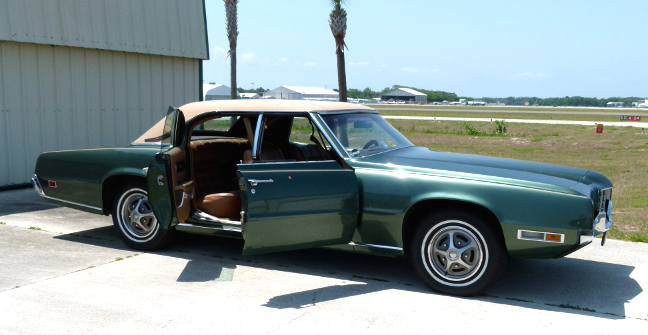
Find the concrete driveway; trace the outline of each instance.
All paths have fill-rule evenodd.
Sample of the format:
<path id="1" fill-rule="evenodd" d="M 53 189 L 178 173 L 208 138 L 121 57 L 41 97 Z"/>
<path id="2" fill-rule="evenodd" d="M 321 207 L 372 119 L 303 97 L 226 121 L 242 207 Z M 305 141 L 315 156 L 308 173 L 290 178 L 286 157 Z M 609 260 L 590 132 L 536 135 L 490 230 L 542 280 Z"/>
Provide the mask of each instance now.
<path id="1" fill-rule="evenodd" d="M 237 334 L 294 333 L 321 334 L 486 333 L 544 334 L 549 333 L 617 334 L 623 332 L 643 332 L 648 326 L 648 297 L 643 288 L 648 287 L 648 244 L 609 240 L 603 248 L 598 243 L 560 260 L 512 260 L 500 282 L 483 297 L 459 298 L 432 293 L 416 278 L 406 259 L 392 259 L 321 249 L 287 252 L 255 256 L 241 256 L 242 242 L 237 240 L 184 234 L 180 234 L 171 248 L 160 252 L 144 253 L 127 248 L 119 239 L 109 218 L 47 204 L 31 189 L 0 191 L 0 334 L 81 333 L 116 334 L 197 334 L 208 333 Z"/>

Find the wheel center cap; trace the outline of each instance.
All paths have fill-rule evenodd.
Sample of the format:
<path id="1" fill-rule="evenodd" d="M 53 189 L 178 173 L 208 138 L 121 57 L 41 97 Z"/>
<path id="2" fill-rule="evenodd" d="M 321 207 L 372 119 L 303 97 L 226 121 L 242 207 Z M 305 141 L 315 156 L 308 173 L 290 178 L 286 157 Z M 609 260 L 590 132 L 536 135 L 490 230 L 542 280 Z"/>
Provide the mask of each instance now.
<path id="1" fill-rule="evenodd" d="M 137 220 L 139 219 L 139 215 L 138 215 L 134 213 L 132 215 L 132 219 Z"/>
<path id="2" fill-rule="evenodd" d="M 456 250 L 451 250 L 448 254 L 448 259 L 452 261 L 455 261 L 459 259 L 459 252 Z"/>

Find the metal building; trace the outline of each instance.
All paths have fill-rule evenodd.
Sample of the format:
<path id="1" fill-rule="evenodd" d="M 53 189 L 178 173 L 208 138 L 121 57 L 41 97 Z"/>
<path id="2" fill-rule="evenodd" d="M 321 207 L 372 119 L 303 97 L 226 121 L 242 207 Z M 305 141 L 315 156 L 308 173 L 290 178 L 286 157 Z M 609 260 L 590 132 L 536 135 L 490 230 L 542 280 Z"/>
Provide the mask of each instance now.
<path id="1" fill-rule="evenodd" d="M 427 102 L 427 95 L 413 89 L 407 88 L 399 88 L 387 92 L 381 95 L 381 100 L 386 101 L 392 100 L 395 101 L 406 101 L 423 102 Z"/>
<path id="2" fill-rule="evenodd" d="M 178 105 L 202 99 L 202 59 L 208 59 L 206 24 L 203 0 L 141 0 L 137 1 L 85 0 L 0 0 L 0 188 L 29 182 L 33 172 L 36 158 L 43 151 L 126 145 L 164 116 L 169 105 Z"/>
<path id="3" fill-rule="evenodd" d="M 204 99 L 205 101 L 214 100 L 226 100 L 231 99 L 231 88 L 225 85 L 212 83 L 207 84 L 203 84 Z M 237 90 L 237 97 L 240 97 L 240 95 Z"/>
<path id="4" fill-rule="evenodd" d="M 339 100 L 339 94 L 335 91 L 317 87 L 282 86 L 264 93 L 264 98 L 286 99 L 297 100 L 305 99 L 306 100 L 326 100 L 335 101 Z"/>

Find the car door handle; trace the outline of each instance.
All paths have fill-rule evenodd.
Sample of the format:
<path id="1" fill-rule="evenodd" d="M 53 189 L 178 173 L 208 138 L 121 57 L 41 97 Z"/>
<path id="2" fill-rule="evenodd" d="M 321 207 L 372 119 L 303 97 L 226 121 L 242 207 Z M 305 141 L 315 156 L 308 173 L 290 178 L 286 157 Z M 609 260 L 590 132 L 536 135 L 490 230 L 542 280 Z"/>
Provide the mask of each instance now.
<path id="1" fill-rule="evenodd" d="M 251 186 L 257 186 L 258 184 L 265 183 L 273 183 L 273 180 L 271 179 L 258 180 L 256 179 L 249 179 L 249 182 Z"/>

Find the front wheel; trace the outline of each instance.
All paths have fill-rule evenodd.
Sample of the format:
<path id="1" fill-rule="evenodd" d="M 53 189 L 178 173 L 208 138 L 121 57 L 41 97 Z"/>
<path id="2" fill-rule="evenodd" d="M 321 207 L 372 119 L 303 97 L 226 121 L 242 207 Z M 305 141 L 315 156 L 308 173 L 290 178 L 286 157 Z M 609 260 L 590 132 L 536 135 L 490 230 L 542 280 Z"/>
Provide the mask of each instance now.
<path id="1" fill-rule="evenodd" d="M 163 248 L 169 244 L 171 236 L 170 232 L 161 228 L 149 202 L 147 193 L 143 185 L 134 184 L 123 188 L 116 195 L 112 215 L 114 225 L 117 227 L 121 238 L 126 244 L 133 248 L 141 250 L 155 250 Z"/>
<path id="2" fill-rule="evenodd" d="M 449 211 L 428 217 L 418 226 L 411 240 L 410 255 L 415 271 L 425 284 L 434 290 L 442 293 L 454 295 L 469 296 L 480 294 L 493 284 L 502 272 L 506 264 L 507 256 L 503 242 L 488 223 L 473 214 L 455 211 Z"/>

